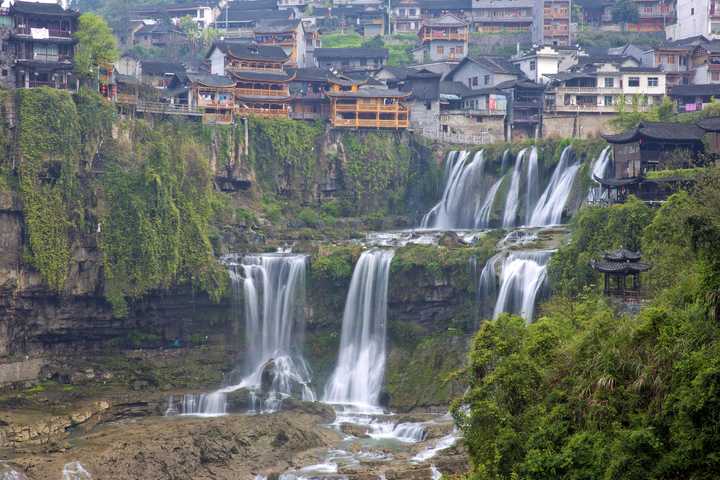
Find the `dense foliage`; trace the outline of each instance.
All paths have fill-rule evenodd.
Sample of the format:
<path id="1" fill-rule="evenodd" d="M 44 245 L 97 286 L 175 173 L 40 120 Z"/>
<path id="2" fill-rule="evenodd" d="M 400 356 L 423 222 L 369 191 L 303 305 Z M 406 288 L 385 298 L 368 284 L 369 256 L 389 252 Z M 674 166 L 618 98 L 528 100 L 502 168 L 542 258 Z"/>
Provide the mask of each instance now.
<path id="1" fill-rule="evenodd" d="M 469 409 L 455 408 L 455 416 L 462 427 L 473 464 L 472 479 L 677 479 L 710 479 L 720 470 L 720 417 L 720 327 L 717 316 L 720 293 L 720 169 L 707 174 L 693 193 L 678 193 L 654 213 L 635 201 L 623 206 L 582 211 L 574 225 L 572 242 L 559 251 L 560 265 L 555 265 L 565 288 L 575 292 L 590 282 L 581 264 L 600 249 L 627 241 L 630 248 L 641 247 L 655 267 L 651 274 L 654 298 L 638 315 L 620 314 L 601 297 L 588 290 L 573 298 L 558 296 L 544 306 L 542 318 L 528 326 L 518 317 L 505 316 L 483 325 L 475 339 L 466 373 L 471 386 L 463 401 Z M 576 278 L 571 274 L 572 267 L 579 268 Z"/>
<path id="2" fill-rule="evenodd" d="M 111 29 L 103 18 L 92 13 L 84 13 L 79 17 L 78 28 L 74 35 L 77 42 L 75 57 L 75 70 L 80 76 L 93 78 L 97 74 L 99 65 L 106 64 L 111 64 L 116 61 L 118 56 L 117 41 Z"/>

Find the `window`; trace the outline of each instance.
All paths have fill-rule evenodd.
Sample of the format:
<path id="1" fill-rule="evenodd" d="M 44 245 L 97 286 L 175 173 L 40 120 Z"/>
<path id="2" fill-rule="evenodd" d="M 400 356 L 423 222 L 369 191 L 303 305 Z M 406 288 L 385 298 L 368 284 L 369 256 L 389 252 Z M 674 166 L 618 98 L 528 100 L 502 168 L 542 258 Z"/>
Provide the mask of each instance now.
<path id="1" fill-rule="evenodd" d="M 692 8 L 691 9 L 691 16 L 695 15 L 694 14 L 694 10 L 696 9 Z"/>
<path id="2" fill-rule="evenodd" d="M 469 78 L 467 79 L 468 87 L 472 87 L 472 78 Z"/>
<path id="3" fill-rule="evenodd" d="M 639 87 L 640 85 L 640 77 L 629 77 L 628 82 L 628 86 L 631 87 Z"/>
<path id="4" fill-rule="evenodd" d="M 490 83 L 490 75 L 485 75 L 484 78 L 484 83 L 485 85 L 489 85 Z"/>
<path id="5" fill-rule="evenodd" d="M 605 89 L 606 88 L 614 88 L 615 86 L 614 78 L 610 77 L 605 77 L 604 82 Z"/>
<path id="6" fill-rule="evenodd" d="M 658 87 L 659 83 L 659 81 L 658 77 L 648 77 L 648 87 Z"/>
<path id="7" fill-rule="evenodd" d="M 614 102 L 613 101 L 613 96 L 605 96 L 604 99 L 604 105 L 607 106 L 612 106 Z"/>
<path id="8" fill-rule="evenodd" d="M 667 59 L 667 63 L 670 64 L 674 64 L 676 63 L 676 59 L 674 55 L 668 55 Z"/>
<path id="9" fill-rule="evenodd" d="M 444 53 L 444 47 L 442 46 L 437 46 L 436 52 L 438 53 L 436 54 L 443 55 Z"/>
<path id="10" fill-rule="evenodd" d="M 720 81 L 720 72 L 716 72 L 714 71 L 712 72 L 711 73 L 711 80 L 714 81 Z"/>
<path id="11" fill-rule="evenodd" d="M 683 56 L 679 57 L 679 64 L 682 66 L 687 66 L 688 59 L 686 58 L 688 57 L 681 57 Z"/>
<path id="12" fill-rule="evenodd" d="M 529 64 L 529 67 L 530 71 L 535 71 L 536 69 L 536 62 L 535 60 L 531 60 Z"/>
<path id="13" fill-rule="evenodd" d="M 472 85 L 473 87 L 477 87 L 479 83 L 478 81 L 478 77 L 477 76 L 472 78 Z"/>

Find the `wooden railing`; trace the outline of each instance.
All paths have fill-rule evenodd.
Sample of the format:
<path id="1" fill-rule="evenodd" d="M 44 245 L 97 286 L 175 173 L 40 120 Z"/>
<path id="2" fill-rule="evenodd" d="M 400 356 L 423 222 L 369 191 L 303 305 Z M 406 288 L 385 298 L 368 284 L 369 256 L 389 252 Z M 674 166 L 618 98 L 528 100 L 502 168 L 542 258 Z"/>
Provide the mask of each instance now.
<path id="1" fill-rule="evenodd" d="M 379 120 L 377 119 L 362 119 L 358 118 L 354 119 L 333 118 L 332 121 L 333 126 L 338 127 L 363 128 L 408 128 L 410 122 L 406 119 Z"/>
<path id="2" fill-rule="evenodd" d="M 274 118 L 278 117 L 287 118 L 290 111 L 286 108 L 277 109 L 267 108 L 263 108 L 240 106 L 238 109 L 238 115 L 253 115 L 263 117 L 267 117 Z"/>
<path id="3" fill-rule="evenodd" d="M 225 125 L 233 123 L 233 116 L 231 111 L 226 113 L 207 113 L 203 114 L 203 123 L 208 124 L 221 124 Z"/>
<path id="4" fill-rule="evenodd" d="M 468 32 L 462 33 L 436 32 L 430 32 L 424 31 L 422 37 L 422 41 L 425 42 L 435 40 L 449 40 L 464 41 L 468 41 Z"/>
<path id="5" fill-rule="evenodd" d="M 235 92 L 237 96 L 269 97 L 285 97 L 289 96 L 289 90 L 287 87 L 280 89 L 268 89 L 248 88 L 244 88 L 236 88 Z"/>
<path id="6" fill-rule="evenodd" d="M 203 108 L 208 108 L 223 109 L 234 108 L 235 103 L 234 100 L 229 100 L 221 102 L 216 101 L 212 100 L 205 100 L 199 97 L 198 102 L 198 107 Z"/>
<path id="7" fill-rule="evenodd" d="M 49 37 L 62 38 L 72 38 L 73 36 L 72 32 L 60 29 L 56 29 L 43 27 L 38 27 L 23 26 L 15 28 L 14 33 L 18 35 L 31 35 L 32 33 L 31 29 L 43 29 L 48 30 Z"/>
<path id="8" fill-rule="evenodd" d="M 388 105 L 370 104 L 358 103 L 353 105 L 343 104 L 335 104 L 335 111 L 346 112 L 405 112 L 407 108 L 399 104 Z"/>
<path id="9" fill-rule="evenodd" d="M 138 103 L 138 96 L 133 94 L 122 93 L 118 93 L 116 97 L 116 99 L 117 103 L 126 104 L 133 104 L 133 105 Z"/>
<path id="10" fill-rule="evenodd" d="M 139 101 L 137 105 L 137 111 L 142 112 L 163 114 L 186 115 L 202 115 L 202 111 L 197 108 L 184 105 L 176 105 L 159 102 L 143 101 Z"/>

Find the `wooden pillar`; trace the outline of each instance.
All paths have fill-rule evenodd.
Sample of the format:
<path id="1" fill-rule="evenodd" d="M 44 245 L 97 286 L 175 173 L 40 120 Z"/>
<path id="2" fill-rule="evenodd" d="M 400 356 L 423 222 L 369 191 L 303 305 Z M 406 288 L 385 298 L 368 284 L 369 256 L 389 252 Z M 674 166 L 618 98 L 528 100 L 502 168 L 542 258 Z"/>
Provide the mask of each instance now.
<path id="1" fill-rule="evenodd" d="M 609 275 L 610 274 L 606 273 L 604 275 L 604 293 L 607 294 L 609 293 Z"/>

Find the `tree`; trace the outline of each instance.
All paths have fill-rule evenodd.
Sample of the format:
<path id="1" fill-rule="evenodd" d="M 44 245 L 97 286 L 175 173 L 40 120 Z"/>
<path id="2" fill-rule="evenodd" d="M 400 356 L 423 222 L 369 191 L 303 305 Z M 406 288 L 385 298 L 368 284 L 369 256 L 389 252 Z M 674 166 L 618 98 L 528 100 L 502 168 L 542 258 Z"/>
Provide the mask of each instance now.
<path id="1" fill-rule="evenodd" d="M 612 18 L 614 22 L 623 24 L 623 26 L 629 23 L 637 23 L 639 20 L 639 11 L 637 5 L 631 0 L 620 0 L 612 7 L 611 12 Z"/>
<path id="2" fill-rule="evenodd" d="M 362 43 L 362 47 L 365 48 L 384 48 L 385 46 L 383 39 L 379 34 L 371 39 L 366 41 Z"/>
<path id="3" fill-rule="evenodd" d="M 75 37 L 78 42 L 75 58 L 75 71 L 80 77 L 91 78 L 96 74 L 98 65 L 105 63 L 113 63 L 118 57 L 117 40 L 104 18 L 92 13 L 83 13 L 79 19 L 79 25 Z"/>

